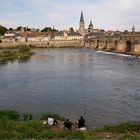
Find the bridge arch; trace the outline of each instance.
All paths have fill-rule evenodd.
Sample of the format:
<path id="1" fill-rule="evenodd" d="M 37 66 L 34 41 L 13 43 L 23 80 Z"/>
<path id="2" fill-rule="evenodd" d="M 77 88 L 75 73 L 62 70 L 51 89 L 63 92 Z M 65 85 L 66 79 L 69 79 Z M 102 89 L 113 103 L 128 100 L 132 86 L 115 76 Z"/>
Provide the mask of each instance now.
<path id="1" fill-rule="evenodd" d="M 118 43 L 117 39 L 114 43 L 115 50 L 119 49 L 118 48 Z"/>
<path id="2" fill-rule="evenodd" d="M 106 49 L 108 45 L 108 41 L 106 39 L 105 43 L 105 47 Z"/>
<path id="3" fill-rule="evenodd" d="M 97 40 L 97 44 L 96 48 L 99 48 L 99 44 L 100 42 L 101 41 Z"/>
<path id="4" fill-rule="evenodd" d="M 129 40 L 127 41 L 126 42 L 126 52 L 132 52 L 133 50 L 133 45 L 131 41 Z"/>

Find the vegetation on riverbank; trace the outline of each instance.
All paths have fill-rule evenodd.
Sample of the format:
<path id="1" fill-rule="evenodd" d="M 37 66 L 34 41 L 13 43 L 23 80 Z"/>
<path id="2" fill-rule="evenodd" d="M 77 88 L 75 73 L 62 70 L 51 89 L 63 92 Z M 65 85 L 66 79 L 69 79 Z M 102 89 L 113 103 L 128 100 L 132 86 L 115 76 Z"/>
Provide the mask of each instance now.
<path id="1" fill-rule="evenodd" d="M 16 59 L 20 60 L 24 60 L 30 58 L 30 55 L 31 57 L 34 53 L 33 51 L 32 53 L 30 46 L 24 45 L 19 45 L 21 46 L 17 46 L 16 49 L 12 50 L 11 48 L 11 50 L 5 49 L 7 50 L 2 50 L 0 53 L 0 63 L 4 63 L 10 60 L 12 61 Z"/>
<path id="2" fill-rule="evenodd" d="M 70 131 L 68 130 L 63 130 L 63 125 L 62 120 L 65 118 L 58 116 L 60 115 L 53 114 L 59 121 L 59 122 L 58 126 L 48 126 L 47 124 L 43 124 L 43 120 L 32 120 L 32 117 L 28 118 L 27 116 L 29 115 L 25 114 L 21 117 L 21 113 L 14 111 L 0 111 L 0 139 L 62 139 L 82 139 L 103 140 L 107 139 L 116 140 L 116 139 L 123 140 L 135 140 L 140 139 L 140 123 L 135 123 L 129 122 L 121 124 L 117 126 L 106 126 L 102 128 L 91 129 L 86 131 L 80 131 L 74 130 L 74 129 Z M 46 120 L 49 113 L 44 113 L 41 118 Z"/>

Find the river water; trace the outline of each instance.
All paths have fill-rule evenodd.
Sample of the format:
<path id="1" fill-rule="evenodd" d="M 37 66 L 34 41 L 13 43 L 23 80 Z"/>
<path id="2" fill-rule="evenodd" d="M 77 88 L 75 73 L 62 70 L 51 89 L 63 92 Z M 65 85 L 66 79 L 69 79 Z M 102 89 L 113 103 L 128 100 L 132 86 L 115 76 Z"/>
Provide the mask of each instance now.
<path id="1" fill-rule="evenodd" d="M 72 121 L 76 121 L 82 114 L 86 120 L 86 125 L 89 127 L 97 127 L 105 125 L 115 124 L 120 123 L 124 121 L 140 121 L 140 59 L 122 56 L 100 52 L 95 51 L 90 49 L 35 49 L 36 54 L 27 61 L 20 62 L 16 61 L 12 62 L 8 62 L 7 64 L 0 65 L 0 109 L 13 109 L 22 112 L 28 112 L 32 113 L 34 118 L 39 118 L 43 112 L 52 112 L 57 113 L 63 116 L 71 118 Z"/>

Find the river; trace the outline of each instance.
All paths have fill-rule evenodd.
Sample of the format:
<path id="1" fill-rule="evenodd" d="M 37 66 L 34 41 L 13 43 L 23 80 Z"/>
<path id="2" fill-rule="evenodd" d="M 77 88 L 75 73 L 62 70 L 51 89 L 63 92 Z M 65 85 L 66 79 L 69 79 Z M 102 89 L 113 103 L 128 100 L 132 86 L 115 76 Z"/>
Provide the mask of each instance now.
<path id="1" fill-rule="evenodd" d="M 114 54 L 110 54 L 102 52 L 97 52 L 91 49 L 35 49 L 36 54 L 27 61 L 17 62 L 19 61 L 9 62 L 6 64 L 0 65 L 0 110 L 9 109 L 16 110 L 22 112 L 28 112 L 32 113 L 34 118 L 39 118 L 42 112 L 53 112 L 69 118 L 73 121 L 76 121 L 82 114 L 86 120 L 86 125 L 89 127 L 99 127 L 105 125 L 112 125 L 120 123 L 126 121 L 140 121 L 140 59 L 126 56 L 119 56 Z"/>

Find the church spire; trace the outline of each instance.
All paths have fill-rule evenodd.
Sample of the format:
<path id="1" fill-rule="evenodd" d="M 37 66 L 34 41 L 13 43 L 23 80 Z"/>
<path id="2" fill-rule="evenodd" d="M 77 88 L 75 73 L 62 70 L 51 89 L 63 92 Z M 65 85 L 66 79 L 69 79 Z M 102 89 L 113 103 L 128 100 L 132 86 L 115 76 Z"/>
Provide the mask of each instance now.
<path id="1" fill-rule="evenodd" d="M 83 12 L 81 12 L 80 20 L 79 25 L 79 32 L 83 37 L 85 34 L 85 25 L 84 21 Z"/>
<path id="2" fill-rule="evenodd" d="M 81 10 L 80 22 L 84 22 L 83 12 Z"/>

